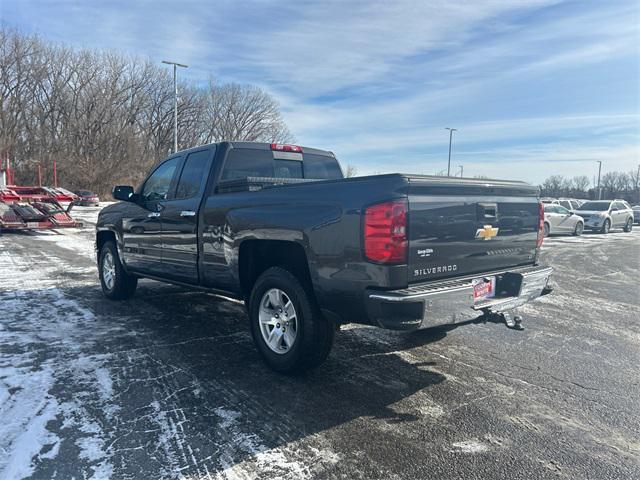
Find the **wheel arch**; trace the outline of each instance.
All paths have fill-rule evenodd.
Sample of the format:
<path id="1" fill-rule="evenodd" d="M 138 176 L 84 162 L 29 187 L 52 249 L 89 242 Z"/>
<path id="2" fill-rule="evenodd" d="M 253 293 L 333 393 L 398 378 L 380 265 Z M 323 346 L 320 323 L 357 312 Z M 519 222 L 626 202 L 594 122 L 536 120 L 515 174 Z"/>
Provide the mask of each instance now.
<path id="1" fill-rule="evenodd" d="M 248 298 L 255 283 L 259 276 L 270 267 L 279 266 L 291 272 L 306 286 L 312 286 L 309 264 L 304 247 L 298 242 L 282 240 L 247 239 L 242 242 L 239 247 L 238 270 L 240 288 L 244 297 Z"/>
<path id="2" fill-rule="evenodd" d="M 116 244 L 117 252 L 120 258 L 120 260 L 126 271 L 127 268 L 123 250 L 123 245 L 120 237 L 115 229 L 111 228 L 100 228 L 96 233 L 96 241 L 95 245 L 96 253 L 96 257 L 99 261 L 100 252 L 104 244 L 109 241 L 112 241 Z"/>

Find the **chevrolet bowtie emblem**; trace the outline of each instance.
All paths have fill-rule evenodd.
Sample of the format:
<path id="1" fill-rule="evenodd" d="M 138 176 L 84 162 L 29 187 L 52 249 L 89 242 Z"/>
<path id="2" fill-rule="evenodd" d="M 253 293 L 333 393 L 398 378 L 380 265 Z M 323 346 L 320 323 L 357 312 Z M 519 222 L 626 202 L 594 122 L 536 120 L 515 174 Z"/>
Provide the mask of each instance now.
<path id="1" fill-rule="evenodd" d="M 480 238 L 484 240 L 489 240 L 494 237 L 497 236 L 499 229 L 495 228 L 490 225 L 485 225 L 483 228 L 477 229 L 475 236 L 476 240 Z"/>

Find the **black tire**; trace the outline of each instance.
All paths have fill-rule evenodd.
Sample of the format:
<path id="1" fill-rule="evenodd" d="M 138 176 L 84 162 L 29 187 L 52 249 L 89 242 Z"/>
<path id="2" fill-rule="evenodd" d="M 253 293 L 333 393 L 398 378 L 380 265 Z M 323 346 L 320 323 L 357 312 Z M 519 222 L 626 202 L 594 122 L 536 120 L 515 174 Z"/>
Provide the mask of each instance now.
<path id="1" fill-rule="evenodd" d="M 604 234 L 608 234 L 610 230 L 611 226 L 611 223 L 609 219 L 605 219 L 605 220 L 602 227 L 601 228 L 600 232 Z"/>
<path id="2" fill-rule="evenodd" d="M 550 236 L 550 227 L 549 223 L 545 222 L 544 224 L 544 228 L 543 233 L 545 238 Z"/>
<path id="3" fill-rule="evenodd" d="M 269 367 L 276 371 L 284 373 L 297 373 L 312 369 L 323 363 L 329 355 L 333 342 L 335 329 L 333 323 L 322 316 L 315 302 L 310 286 L 305 287 L 303 282 L 285 268 L 277 267 L 271 267 L 261 274 L 254 285 L 250 295 L 248 309 L 252 336 L 257 349 Z M 268 344 L 262 333 L 260 323 L 260 313 L 261 305 L 269 291 L 274 289 L 280 290 L 289 298 L 295 309 L 297 327 L 293 344 L 285 353 L 276 353 Z"/>
<path id="4" fill-rule="evenodd" d="M 624 232 L 631 232 L 633 228 L 633 219 L 631 218 L 629 218 L 626 223 L 624 228 Z"/>
<path id="5" fill-rule="evenodd" d="M 132 297 L 136 290 L 138 281 L 137 277 L 128 274 L 124 269 L 119 257 L 116 245 L 113 241 L 106 241 L 103 245 L 99 253 L 99 260 L 98 264 L 99 276 L 103 293 L 108 298 L 114 300 L 124 300 Z M 105 279 L 105 261 L 110 255 L 113 261 L 113 280 L 112 285 L 108 285 L 108 283 Z"/>
<path id="6" fill-rule="evenodd" d="M 584 226 L 582 222 L 578 222 L 575 227 L 574 230 L 573 234 L 574 236 L 578 236 L 582 235 L 584 228 Z"/>

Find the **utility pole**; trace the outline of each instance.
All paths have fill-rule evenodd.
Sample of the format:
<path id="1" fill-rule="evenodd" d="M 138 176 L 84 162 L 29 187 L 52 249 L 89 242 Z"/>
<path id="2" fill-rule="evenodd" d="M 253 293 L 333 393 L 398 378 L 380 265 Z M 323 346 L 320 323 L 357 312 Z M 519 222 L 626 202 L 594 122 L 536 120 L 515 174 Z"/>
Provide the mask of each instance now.
<path id="1" fill-rule="evenodd" d="M 178 102 L 177 79 L 177 67 L 188 68 L 187 65 L 177 63 L 163 60 L 162 63 L 166 64 L 173 65 L 173 75 L 174 97 L 174 153 L 178 151 L 178 123 L 177 118 Z"/>
<path id="2" fill-rule="evenodd" d="M 640 204 L 640 165 L 639 163 L 638 168 L 636 178 L 635 180 L 637 193 L 637 200 Z"/>
<path id="3" fill-rule="evenodd" d="M 601 198 L 601 190 L 600 185 L 601 173 L 602 161 L 596 161 L 599 163 L 598 178 L 597 182 L 598 200 L 602 199 Z"/>
<path id="4" fill-rule="evenodd" d="M 460 176 L 462 179 L 463 175 L 463 165 L 458 165 L 458 166 L 460 169 Z"/>
<path id="5" fill-rule="evenodd" d="M 447 175 L 449 178 L 450 174 L 451 154 L 452 142 L 452 135 L 454 131 L 458 131 L 456 130 L 458 129 L 447 127 L 444 129 L 449 130 L 450 135 L 449 144 L 449 151 L 448 162 Z"/>

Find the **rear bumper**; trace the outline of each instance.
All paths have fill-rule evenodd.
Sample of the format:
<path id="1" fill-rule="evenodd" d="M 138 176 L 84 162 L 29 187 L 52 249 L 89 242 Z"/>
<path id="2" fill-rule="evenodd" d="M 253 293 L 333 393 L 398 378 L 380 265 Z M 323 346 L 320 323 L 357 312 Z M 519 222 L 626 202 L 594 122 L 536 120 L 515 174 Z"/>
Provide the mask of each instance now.
<path id="1" fill-rule="evenodd" d="M 493 273 L 485 275 L 496 275 L 496 297 L 474 303 L 473 294 L 473 279 L 483 277 L 483 275 L 467 278 L 417 285 L 402 290 L 386 291 L 366 290 L 366 306 L 368 317 L 372 323 L 381 327 L 396 330 L 411 330 L 455 323 L 473 319 L 486 312 L 503 312 L 520 306 L 540 296 L 548 294 L 552 291 L 547 285 L 549 278 L 553 271 L 551 267 L 532 266 Z"/>

